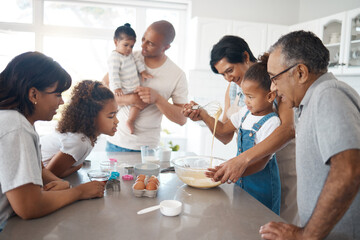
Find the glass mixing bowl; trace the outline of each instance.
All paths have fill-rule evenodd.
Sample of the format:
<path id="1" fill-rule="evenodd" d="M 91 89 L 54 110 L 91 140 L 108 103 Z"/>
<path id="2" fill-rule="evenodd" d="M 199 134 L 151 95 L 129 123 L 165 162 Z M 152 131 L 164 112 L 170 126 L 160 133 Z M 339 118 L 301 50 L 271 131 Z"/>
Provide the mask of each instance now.
<path id="1" fill-rule="evenodd" d="M 212 157 L 212 165 L 210 156 L 188 156 L 186 157 L 182 157 L 171 160 L 174 165 L 175 171 L 178 177 L 186 184 L 193 187 L 198 188 L 212 188 L 217 186 L 221 184 L 221 181 L 214 182 L 209 178 L 205 176 L 205 173 L 209 167 L 214 167 L 219 165 L 225 162 L 226 160 L 216 157 Z"/>

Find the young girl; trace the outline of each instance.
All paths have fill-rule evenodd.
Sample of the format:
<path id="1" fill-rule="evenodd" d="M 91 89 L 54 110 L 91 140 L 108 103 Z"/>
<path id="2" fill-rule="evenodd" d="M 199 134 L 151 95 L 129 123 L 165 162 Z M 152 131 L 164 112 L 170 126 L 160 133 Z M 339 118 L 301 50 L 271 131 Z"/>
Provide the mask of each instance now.
<path id="1" fill-rule="evenodd" d="M 237 156 L 257 144 L 269 136 L 280 124 L 280 120 L 277 115 L 273 112 L 273 102 L 277 94 L 270 91 L 271 81 L 267 72 L 267 63 L 268 55 L 263 55 L 258 63 L 254 63 L 247 71 L 241 84 L 241 87 L 245 96 L 245 102 L 246 106 L 242 107 L 239 111 L 231 116 L 230 121 L 223 123 L 218 121 L 215 135 L 217 138 L 238 130 L 238 147 Z M 247 167 L 236 184 L 243 188 L 250 194 L 274 212 L 280 214 L 280 200 L 281 196 L 280 183 L 280 179 L 275 155 L 264 158 Z M 214 124 L 214 118 L 210 117 L 205 111 L 200 109 L 199 116 L 213 132 Z M 217 169 L 210 169 L 207 176 L 212 178 Z M 188 104 L 185 108 L 189 109 L 192 104 Z"/>
<path id="2" fill-rule="evenodd" d="M 86 183 L 70 189 L 53 191 L 47 191 L 43 185 L 49 181 L 49 174 L 42 175 L 41 156 L 39 141 L 39 137 L 34 128 L 34 122 L 39 120 L 50 121 L 58 108 L 63 102 L 61 93 L 71 86 L 71 77 L 59 64 L 52 59 L 38 52 L 27 52 L 15 57 L 0 74 L 0 202 L 0 232 L 8 219 L 15 212 L 20 218 L 27 219 L 41 217 L 77 200 L 98 197 L 102 197 L 104 192 L 104 183 L 96 181 Z"/>
<path id="3" fill-rule="evenodd" d="M 148 74 L 145 70 L 145 66 L 141 59 L 137 59 L 133 57 L 132 50 L 134 45 L 136 41 L 136 35 L 134 30 L 130 26 L 127 22 L 125 25 L 117 28 L 114 35 L 114 41 L 116 48 L 111 54 L 108 60 L 109 74 L 109 85 L 110 89 L 118 95 L 128 94 L 133 92 L 140 84 L 138 75 L 138 71 L 140 73 L 143 79 L 152 78 L 152 75 Z M 126 123 L 132 135 L 134 132 L 134 123 L 138 114 L 141 110 L 133 105 L 129 111 L 129 115 Z"/>
<path id="4" fill-rule="evenodd" d="M 41 137 L 40 142 L 41 142 L 42 160 L 47 169 L 54 173 L 56 176 L 65 177 L 81 168 L 83 162 L 93 148 L 98 136 L 104 134 L 114 136 L 118 122 L 116 116 L 117 110 L 117 106 L 112 92 L 100 82 L 88 80 L 84 80 L 77 85 L 73 90 L 70 103 L 66 107 L 58 124 L 57 131 L 52 134 Z"/>

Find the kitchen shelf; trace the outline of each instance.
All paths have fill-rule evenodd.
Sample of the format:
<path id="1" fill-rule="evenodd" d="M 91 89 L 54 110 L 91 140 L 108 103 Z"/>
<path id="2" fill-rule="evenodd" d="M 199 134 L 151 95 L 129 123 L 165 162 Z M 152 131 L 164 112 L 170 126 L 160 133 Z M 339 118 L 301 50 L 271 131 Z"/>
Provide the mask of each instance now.
<path id="1" fill-rule="evenodd" d="M 333 43 L 329 44 L 325 44 L 326 47 L 339 47 L 340 45 L 340 43 Z"/>
<path id="2" fill-rule="evenodd" d="M 360 43 L 360 39 L 356 40 L 352 40 L 351 43 L 352 44 Z"/>

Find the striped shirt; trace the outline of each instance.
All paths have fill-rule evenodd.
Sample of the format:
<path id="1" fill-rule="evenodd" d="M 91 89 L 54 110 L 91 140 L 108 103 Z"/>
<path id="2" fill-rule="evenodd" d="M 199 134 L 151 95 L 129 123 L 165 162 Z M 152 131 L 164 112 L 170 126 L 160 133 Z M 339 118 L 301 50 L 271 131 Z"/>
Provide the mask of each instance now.
<path id="1" fill-rule="evenodd" d="M 136 87 L 140 85 L 138 72 L 139 74 L 145 70 L 145 66 L 141 59 L 141 58 L 136 59 L 133 54 L 126 56 L 123 55 L 114 50 L 108 58 L 109 82 L 110 89 L 113 91 L 116 89 L 121 88 L 124 94 L 132 93 L 136 88 Z"/>

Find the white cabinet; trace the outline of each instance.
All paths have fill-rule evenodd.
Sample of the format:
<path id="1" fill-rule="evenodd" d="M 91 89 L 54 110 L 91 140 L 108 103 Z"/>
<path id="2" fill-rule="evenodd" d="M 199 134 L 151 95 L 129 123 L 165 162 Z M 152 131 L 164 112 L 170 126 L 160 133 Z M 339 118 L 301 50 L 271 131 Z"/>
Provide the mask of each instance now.
<path id="1" fill-rule="evenodd" d="M 248 44 L 253 54 L 256 58 L 260 55 L 267 51 L 269 46 L 273 43 L 284 33 L 286 33 L 285 29 L 289 28 L 285 26 L 264 24 L 262 23 L 257 23 L 217 19 L 196 17 L 191 20 L 189 37 L 188 38 L 189 42 L 188 61 L 188 69 L 205 70 L 209 70 L 210 53 L 213 46 L 215 44 L 225 35 L 235 35 L 244 39 Z M 271 43 L 269 43 L 268 39 L 269 35 L 271 39 Z M 268 29 L 269 27 L 271 29 L 270 36 Z"/>
<path id="2" fill-rule="evenodd" d="M 346 19 L 345 43 L 344 50 L 343 59 L 344 57 L 344 62 L 343 73 L 346 74 L 355 75 L 353 74 L 360 75 L 360 8 L 347 12 Z"/>
<path id="3" fill-rule="evenodd" d="M 266 51 L 268 51 L 271 46 L 276 42 L 277 42 L 280 37 L 286 34 L 290 31 L 288 26 L 271 24 L 268 24 L 267 29 L 267 35 Z"/>
<path id="4" fill-rule="evenodd" d="M 292 24 L 289 28 L 289 32 L 301 30 L 307 31 L 311 31 L 312 32 L 320 38 L 322 37 L 320 35 L 319 20 L 312 20 L 314 21 L 310 21 L 297 24 L 293 25 Z"/>
<path id="5" fill-rule="evenodd" d="M 232 34 L 238 36 L 242 38 L 248 43 L 249 47 L 253 54 L 255 58 L 257 58 L 266 51 L 267 28 L 267 24 L 244 22 L 234 21 L 233 24 L 233 29 Z"/>
<path id="6" fill-rule="evenodd" d="M 337 14 L 320 19 L 320 35 L 319 35 L 322 40 L 324 44 L 328 49 L 330 54 L 329 71 L 335 74 L 342 74 L 344 63 L 344 53 L 345 39 L 345 35 L 346 13 L 344 12 Z"/>
<path id="7" fill-rule="evenodd" d="M 209 61 L 210 63 L 210 53 L 213 46 L 215 44 L 225 35 L 232 34 L 232 21 L 230 20 L 203 18 L 196 17 L 191 20 L 190 28 L 189 41 L 189 49 L 188 56 L 189 64 L 188 68 L 191 69 L 206 70 L 210 69 Z"/>

